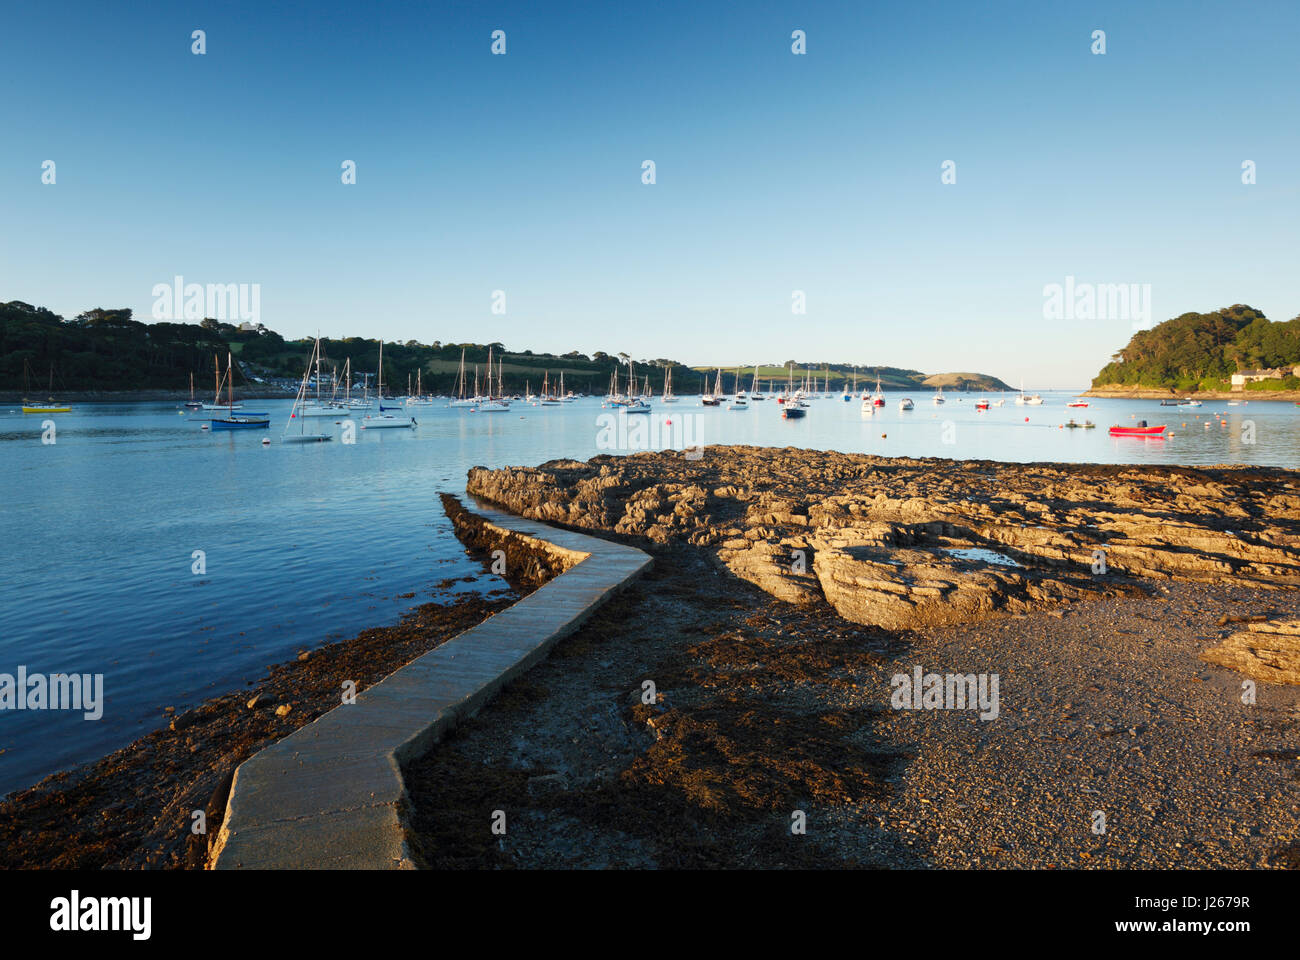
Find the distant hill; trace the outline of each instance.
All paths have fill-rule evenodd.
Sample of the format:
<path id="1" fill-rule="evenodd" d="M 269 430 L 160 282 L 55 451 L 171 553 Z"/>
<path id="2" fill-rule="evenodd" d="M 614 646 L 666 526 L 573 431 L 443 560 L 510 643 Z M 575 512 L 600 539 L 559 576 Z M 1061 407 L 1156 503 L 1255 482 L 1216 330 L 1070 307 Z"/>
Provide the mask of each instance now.
<path id="1" fill-rule="evenodd" d="M 1232 372 L 1244 369 L 1288 367 L 1300 363 L 1300 316 L 1285 322 L 1270 322 L 1259 310 L 1240 304 L 1207 313 L 1187 313 L 1163 322 L 1150 329 L 1138 331 L 1092 381 L 1093 388 L 1167 388 L 1180 392 L 1227 389 Z"/>
<path id="2" fill-rule="evenodd" d="M 883 389 L 891 390 L 941 387 L 957 390 L 965 389 L 994 392 L 1014 389 L 996 377 L 977 373 L 944 373 L 927 375 L 921 371 L 883 366 L 877 367 L 854 367 L 846 364 L 830 363 L 801 363 L 789 361 L 784 365 L 759 365 L 758 372 L 759 381 L 773 381 L 778 387 L 787 382 L 792 368 L 794 381 L 799 384 L 805 375 L 816 377 L 820 383 L 829 378 L 832 391 L 842 390 L 845 385 L 852 385 L 855 377 L 859 390 L 873 388 L 878 376 Z M 738 372 L 734 369 L 723 369 L 724 389 L 732 389 Z M 717 367 L 693 367 L 697 376 L 708 376 L 711 384 Z M 747 387 L 752 380 L 754 367 L 739 370 L 740 381 Z"/>
<path id="3" fill-rule="evenodd" d="M 989 375 L 967 372 L 953 372 L 930 375 L 922 381 L 924 385 L 931 387 L 942 387 L 957 390 L 969 390 L 993 392 L 1008 391 L 1015 389 L 999 379 Z"/>

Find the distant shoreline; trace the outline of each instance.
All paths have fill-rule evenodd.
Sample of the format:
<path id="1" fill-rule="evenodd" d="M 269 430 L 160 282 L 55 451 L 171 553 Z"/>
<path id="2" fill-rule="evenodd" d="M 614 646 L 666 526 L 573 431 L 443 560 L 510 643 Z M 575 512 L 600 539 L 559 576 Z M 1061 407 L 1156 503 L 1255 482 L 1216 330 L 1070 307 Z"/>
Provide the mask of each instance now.
<path id="1" fill-rule="evenodd" d="M 172 401 L 182 403 L 191 399 L 188 389 L 174 390 L 159 389 L 153 390 L 95 391 L 55 391 L 54 400 L 65 403 L 122 402 L 163 402 Z M 296 392 L 264 387 L 256 389 L 240 389 L 235 401 L 257 399 L 292 399 Z M 48 393 L 37 391 L 25 395 L 20 391 L 0 391 L 0 404 L 20 404 L 25 398 L 38 403 L 45 401 Z M 210 394 L 200 393 L 193 398 L 204 403 L 210 402 Z"/>
<path id="2" fill-rule="evenodd" d="M 1085 391 L 1081 396 L 1099 398 L 1122 399 L 1178 399 L 1189 397 L 1199 400 L 1226 400 L 1255 402 L 1260 401 L 1300 402 L 1300 391 L 1210 391 L 1200 390 L 1188 393 L 1180 393 L 1170 388 L 1096 388 Z"/>

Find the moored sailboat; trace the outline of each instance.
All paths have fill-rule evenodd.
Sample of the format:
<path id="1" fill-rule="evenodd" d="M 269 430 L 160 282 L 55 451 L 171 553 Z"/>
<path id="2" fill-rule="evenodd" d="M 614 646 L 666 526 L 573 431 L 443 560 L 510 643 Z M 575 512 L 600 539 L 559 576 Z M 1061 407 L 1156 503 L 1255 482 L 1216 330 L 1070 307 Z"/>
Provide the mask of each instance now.
<path id="1" fill-rule="evenodd" d="M 53 389 L 53 364 L 50 365 L 49 388 L 49 395 L 45 403 L 35 403 L 27 399 L 29 364 L 24 358 L 24 397 L 21 410 L 25 414 L 38 414 L 71 412 L 71 406 L 55 401 L 52 395 Z"/>
<path id="2" fill-rule="evenodd" d="M 306 418 L 303 414 L 306 395 L 311 378 L 313 363 L 317 371 L 317 392 L 319 390 L 320 339 L 318 335 L 313 348 L 313 355 L 309 360 L 292 407 L 291 412 L 281 439 L 281 443 L 298 443 L 327 442 L 332 440 L 332 436 L 322 433 L 306 433 Z M 290 428 L 296 422 L 300 429 L 298 433 L 292 433 Z M 315 403 L 319 404 L 319 394 Z"/>
<path id="3" fill-rule="evenodd" d="M 227 415 L 223 417 L 214 417 L 210 422 L 211 430 L 216 431 L 224 431 L 242 429 L 265 429 L 269 428 L 270 419 L 268 414 L 250 412 L 244 413 L 236 413 L 237 408 L 233 400 L 233 357 L 228 352 L 228 365 L 226 373 L 226 377 L 228 388 L 228 396 Z"/>
<path id="4" fill-rule="evenodd" d="M 385 407 L 383 393 L 383 341 L 381 336 L 379 346 L 379 358 L 377 396 L 380 411 L 378 415 L 367 415 L 361 422 L 361 429 L 405 429 L 414 427 L 416 423 L 415 419 L 409 415 L 395 416 L 384 411 L 400 408 L 395 406 Z"/>
<path id="5" fill-rule="evenodd" d="M 671 367 L 667 367 L 665 375 L 665 382 L 661 402 L 666 403 L 676 403 L 678 398 L 672 392 L 672 372 Z"/>

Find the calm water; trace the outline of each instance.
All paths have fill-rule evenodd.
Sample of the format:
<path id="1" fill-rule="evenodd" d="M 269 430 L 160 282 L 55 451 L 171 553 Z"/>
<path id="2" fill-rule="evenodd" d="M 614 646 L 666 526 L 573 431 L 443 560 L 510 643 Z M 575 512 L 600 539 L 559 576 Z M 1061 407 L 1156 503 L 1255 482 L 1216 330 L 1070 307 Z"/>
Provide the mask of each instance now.
<path id="1" fill-rule="evenodd" d="M 616 432 L 602 429 L 600 400 L 543 408 L 516 404 L 509 413 L 485 414 L 439 406 L 416 408 L 414 431 L 357 431 L 355 444 L 280 445 L 288 401 L 254 401 L 247 407 L 272 413 L 271 430 L 209 433 L 170 403 L 81 405 L 69 414 L 24 416 L 14 408 L 0 408 L 0 459 L 6 499 L 0 522 L 0 671 L 104 673 L 105 708 L 98 722 L 60 711 L 0 711 L 0 793 L 27 785 L 47 773 L 101 756 L 165 722 L 162 706 L 186 707 L 264 676 L 266 666 L 324 641 L 397 620 L 402 610 L 444 593 L 434 585 L 447 578 L 477 575 L 473 590 L 503 587 L 467 560 L 440 508 L 438 491 L 461 491 L 470 465 L 537 464 L 549 459 L 626 452 L 607 445 Z M 806 419 L 786 422 L 772 399 L 742 411 L 701 407 L 694 397 L 655 411 L 702 442 L 788 445 L 866 453 L 1021 461 L 1239 463 L 1295 467 L 1300 460 L 1300 412 L 1292 404 L 1207 402 L 1202 409 L 1160 408 L 1157 402 L 1094 400 L 1087 410 L 1065 410 L 1068 394 L 1045 394 L 1046 405 L 974 411 L 975 394 L 955 394 L 936 409 L 928 392 L 913 394 L 917 409 L 900 413 L 893 393 L 884 411 L 864 418 L 857 401 L 813 400 Z M 1111 439 L 1104 428 L 1132 417 L 1175 428 L 1169 440 Z M 1059 429 L 1070 415 L 1098 423 L 1095 431 Z M 57 443 L 41 443 L 42 421 L 55 421 Z M 191 573 L 195 549 L 206 552 L 206 573 Z M 316 428 L 342 435 L 338 424 L 317 421 Z"/>

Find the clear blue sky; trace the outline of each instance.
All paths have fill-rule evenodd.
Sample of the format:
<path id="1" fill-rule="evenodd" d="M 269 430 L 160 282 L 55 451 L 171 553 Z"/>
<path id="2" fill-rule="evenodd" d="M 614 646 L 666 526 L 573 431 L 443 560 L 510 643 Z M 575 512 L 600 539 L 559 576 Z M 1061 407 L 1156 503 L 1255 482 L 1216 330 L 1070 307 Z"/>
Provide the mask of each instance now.
<path id="1" fill-rule="evenodd" d="M 1154 319 L 1246 301 L 1278 320 L 1299 314 L 1300 3 L 1038 3 L 618 3 L 294 4 L 14 4 L 1 13 L 0 299 L 25 299 L 70 316 L 90 306 L 129 306 L 147 320 L 154 285 L 181 273 L 191 283 L 261 283 L 262 322 L 286 335 L 363 333 L 401 340 L 501 340 L 513 348 L 618 352 L 724 365 L 801 359 L 987 372 L 1034 387 L 1083 385 L 1133 331 L 1130 321 L 1044 321 L 1042 287 L 1073 275 L 1082 283 L 1151 283 Z M 808 315 L 790 315 L 791 290 L 807 291 Z M 1244 187 L 1239 175 L 1243 159 L 1257 162 L 1258 184 Z M 507 56 L 490 55 L 490 33 L 507 31 Z M 794 28 L 808 32 L 807 56 L 789 52 Z M 490 314 L 492 290 L 507 291 L 507 316 Z M 207 31 L 207 55 L 191 55 L 191 30 Z M 1093 29 L 1107 31 L 1107 55 L 1089 53 Z M 41 185 L 41 161 L 57 161 L 57 185 Z M 357 162 L 357 185 L 340 184 L 342 161 Z M 957 162 L 957 184 L 940 184 L 942 161 Z M 644 159 L 657 162 L 657 184 L 640 183 Z"/>

